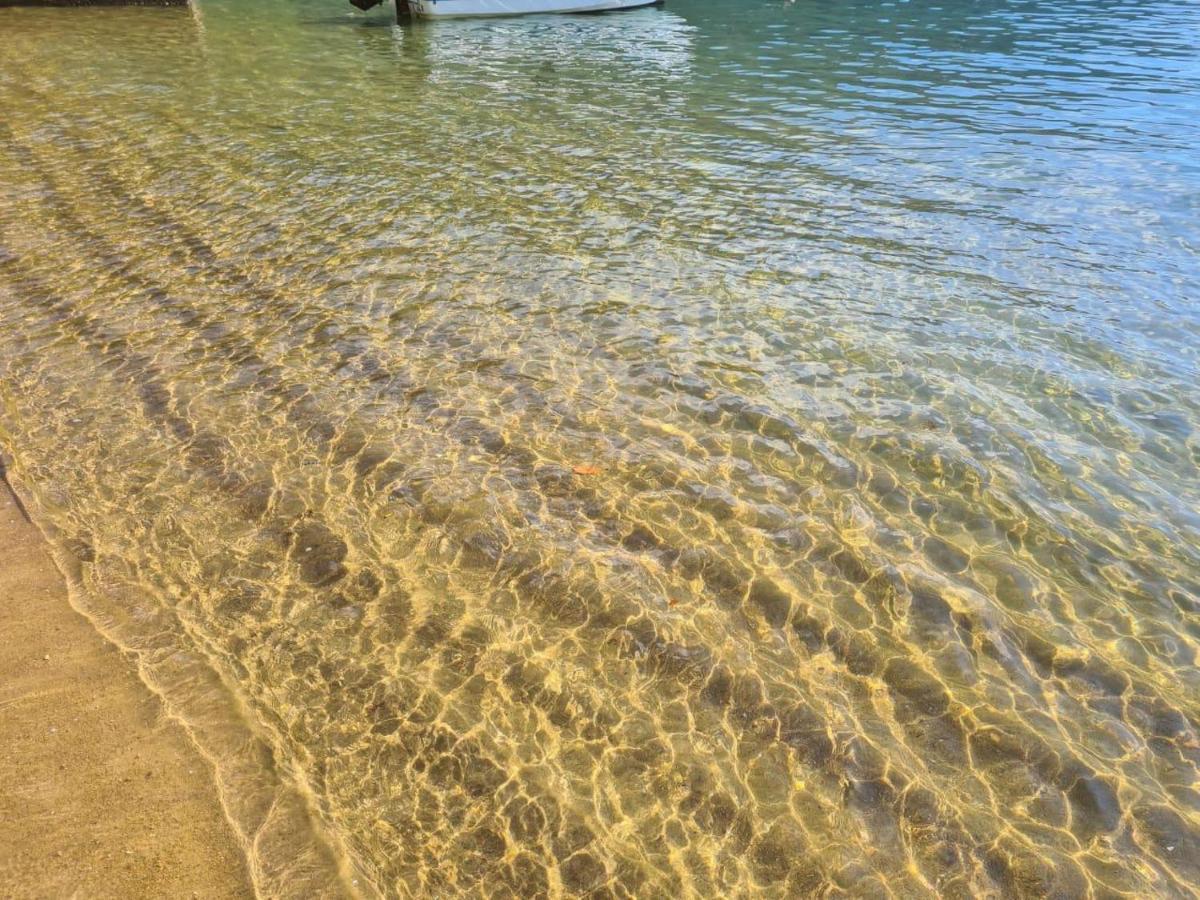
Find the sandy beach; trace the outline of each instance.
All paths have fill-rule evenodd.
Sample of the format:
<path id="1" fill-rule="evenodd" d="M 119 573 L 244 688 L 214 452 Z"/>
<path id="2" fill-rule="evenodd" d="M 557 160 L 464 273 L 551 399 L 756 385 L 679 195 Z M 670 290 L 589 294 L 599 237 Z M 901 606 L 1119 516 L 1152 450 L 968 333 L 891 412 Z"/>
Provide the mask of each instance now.
<path id="1" fill-rule="evenodd" d="M 6 484 L 0 484 L 0 695 L 0 848 L 0 895 L 6 898 L 85 897 L 172 897 L 237 898 L 254 896 L 242 854 L 220 807 L 208 768 L 178 724 L 164 716 L 160 702 L 139 680 L 132 664 L 70 606 L 64 582 L 45 549 L 40 532 L 24 518 Z"/>
<path id="2" fill-rule="evenodd" d="M 1200 115 L 1200 2 L 1081 0 L 941 4 L 687 0 L 618 11 L 613 0 L 279 0 L 77 0 L 85 9 L 25 8 L 0 0 L 0 444 L 32 526 L 0 495 L 0 898 L 262 897 L 277 900 L 704 898 L 1200 898 Z M 518 14 L 585 2 L 595 15 Z"/>

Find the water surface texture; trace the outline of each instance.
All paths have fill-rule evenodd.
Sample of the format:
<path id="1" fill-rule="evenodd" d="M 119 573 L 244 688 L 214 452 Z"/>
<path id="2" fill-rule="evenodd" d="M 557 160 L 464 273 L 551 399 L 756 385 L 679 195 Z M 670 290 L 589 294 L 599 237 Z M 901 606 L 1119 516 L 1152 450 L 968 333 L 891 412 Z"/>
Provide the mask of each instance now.
<path id="1" fill-rule="evenodd" d="M 1200 890 L 1200 314 L 1200 5 L 1172 0 L 990 0 L 932 3 L 686 0 L 627 15 L 395 26 L 387 12 L 356 18 L 334 0 L 200 0 L 193 9 L 0 10 L 0 441 L 84 608 L 196 732 L 264 895 L 702 897 L 1195 897 Z"/>

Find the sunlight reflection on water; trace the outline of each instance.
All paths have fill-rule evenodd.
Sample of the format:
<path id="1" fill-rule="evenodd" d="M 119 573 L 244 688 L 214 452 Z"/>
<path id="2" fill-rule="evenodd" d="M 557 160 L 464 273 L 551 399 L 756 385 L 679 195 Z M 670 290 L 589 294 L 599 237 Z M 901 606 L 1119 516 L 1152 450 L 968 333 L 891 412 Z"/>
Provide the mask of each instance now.
<path id="1" fill-rule="evenodd" d="M 351 889 L 393 895 L 795 896 L 1194 895 L 1200 888 L 1200 673 L 1200 498 L 1197 373 L 1197 9 L 1163 2 L 814 5 L 690 0 L 627 15 L 404 25 L 343 15 L 326 3 L 203 2 L 189 10 L 0 10 L 0 440 L 87 607 L 202 737 L 267 894 L 317 895 Z"/>

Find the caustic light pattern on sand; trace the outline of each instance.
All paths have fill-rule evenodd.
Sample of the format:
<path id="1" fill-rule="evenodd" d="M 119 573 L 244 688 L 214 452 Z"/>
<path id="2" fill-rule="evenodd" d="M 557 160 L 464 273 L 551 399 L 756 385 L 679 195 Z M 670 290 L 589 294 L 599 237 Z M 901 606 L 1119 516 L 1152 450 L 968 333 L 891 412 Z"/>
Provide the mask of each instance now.
<path id="1" fill-rule="evenodd" d="M 394 896 L 1193 896 L 1200 887 L 1200 517 L 1197 268 L 1193 247 L 1197 11 L 1183 3 L 972 4 L 969 15 L 860 2 L 827 9 L 749 1 L 735 21 L 713 0 L 613 17 L 369 28 L 322 5 L 224 0 L 185 10 L 95 10 L 63 30 L 59 11 L 0 11 L 0 444 L 92 617 L 130 649 L 211 758 L 263 893 L 310 897 L 350 890 Z"/>

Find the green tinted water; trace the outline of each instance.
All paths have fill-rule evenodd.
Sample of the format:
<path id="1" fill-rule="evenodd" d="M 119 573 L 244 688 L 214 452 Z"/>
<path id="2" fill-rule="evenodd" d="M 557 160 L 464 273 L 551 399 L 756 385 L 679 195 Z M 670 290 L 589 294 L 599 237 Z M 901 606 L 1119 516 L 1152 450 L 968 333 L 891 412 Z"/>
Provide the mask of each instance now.
<path id="1" fill-rule="evenodd" d="M 127 648 L 209 754 L 263 894 L 449 896 L 1194 896 L 1200 889 L 1200 424 L 1197 211 L 1200 204 L 1200 10 L 1172 2 L 794 3 L 687 0 L 629 15 L 397 26 L 322 2 L 201 1 L 192 9 L 0 10 L 0 440 L 86 611 Z"/>

